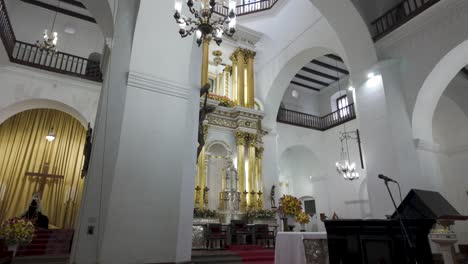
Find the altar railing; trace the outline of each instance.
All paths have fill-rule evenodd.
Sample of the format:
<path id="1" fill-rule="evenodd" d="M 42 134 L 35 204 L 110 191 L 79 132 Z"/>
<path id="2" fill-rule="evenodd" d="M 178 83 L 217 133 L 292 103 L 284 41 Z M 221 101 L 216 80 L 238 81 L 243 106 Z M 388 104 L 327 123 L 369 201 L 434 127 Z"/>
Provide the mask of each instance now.
<path id="1" fill-rule="evenodd" d="M 317 130 L 324 131 L 342 124 L 352 120 L 356 118 L 356 112 L 355 114 L 354 103 L 347 106 L 329 114 L 325 116 L 321 117 L 300 112 L 284 108 L 280 108 L 277 117 L 277 122 L 298 126 Z"/>

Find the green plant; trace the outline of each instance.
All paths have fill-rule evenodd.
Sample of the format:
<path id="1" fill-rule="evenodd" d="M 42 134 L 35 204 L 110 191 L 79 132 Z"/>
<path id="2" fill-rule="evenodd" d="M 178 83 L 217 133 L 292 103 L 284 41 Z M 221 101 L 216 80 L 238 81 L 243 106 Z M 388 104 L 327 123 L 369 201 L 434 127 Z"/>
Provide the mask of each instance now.
<path id="1" fill-rule="evenodd" d="M 194 218 L 214 218 L 218 217 L 218 214 L 216 210 L 204 209 L 204 208 L 202 209 L 198 208 L 194 208 L 193 215 Z"/>
<path id="2" fill-rule="evenodd" d="M 32 241 L 34 233 L 34 226 L 31 221 L 19 218 L 13 218 L 4 221 L 0 227 L 0 238 L 5 241 L 6 245 L 13 245 L 17 244 L 22 245 L 27 245 Z"/>
<path id="3" fill-rule="evenodd" d="M 249 219 L 262 219 L 264 220 L 275 219 L 276 212 L 272 210 L 266 209 L 257 209 L 249 208 L 246 213 L 246 218 Z"/>

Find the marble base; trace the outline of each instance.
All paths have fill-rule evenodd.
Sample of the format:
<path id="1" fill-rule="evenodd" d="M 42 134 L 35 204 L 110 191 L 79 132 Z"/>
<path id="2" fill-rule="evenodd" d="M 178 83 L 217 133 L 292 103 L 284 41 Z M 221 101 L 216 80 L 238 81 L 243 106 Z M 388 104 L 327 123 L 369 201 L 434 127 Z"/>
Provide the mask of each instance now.
<path id="1" fill-rule="evenodd" d="M 221 211 L 217 213 L 220 215 L 220 220 L 222 224 L 230 224 L 231 220 L 240 220 L 244 219 L 244 214 L 240 212 L 235 212 Z"/>

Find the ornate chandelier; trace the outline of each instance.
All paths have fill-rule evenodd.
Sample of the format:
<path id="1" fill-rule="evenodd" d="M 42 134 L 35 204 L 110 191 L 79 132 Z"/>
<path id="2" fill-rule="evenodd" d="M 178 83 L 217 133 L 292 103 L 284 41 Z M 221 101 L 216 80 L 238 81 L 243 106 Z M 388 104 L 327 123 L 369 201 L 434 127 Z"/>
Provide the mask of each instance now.
<path id="1" fill-rule="evenodd" d="M 220 16 L 213 17 L 214 8 L 218 3 L 214 0 L 188 0 L 186 4 L 194 17 L 194 19 L 188 18 L 181 14 L 182 6 L 181 0 L 176 0 L 175 5 L 175 12 L 174 17 L 180 28 L 179 32 L 182 38 L 186 37 L 195 33 L 199 47 L 205 37 L 212 37 L 215 42 L 219 45 L 222 43 L 222 34 L 232 37 L 236 30 L 236 0 L 229 0 L 229 8 L 228 15 L 224 17 Z M 195 3 L 193 2 L 200 2 L 196 5 L 200 8 L 198 10 L 194 7 Z M 190 30 L 185 28 L 190 27 Z"/>
<path id="2" fill-rule="evenodd" d="M 47 29 L 45 29 L 43 35 L 43 41 L 37 40 L 35 45 L 42 51 L 55 52 L 57 51 L 56 45 L 57 45 L 58 38 L 58 34 L 57 32 L 53 32 L 53 33 L 49 35 Z"/>
<path id="3" fill-rule="evenodd" d="M 51 53 L 57 52 L 57 48 L 58 34 L 57 32 L 54 32 L 55 21 L 56 21 L 58 11 L 56 11 L 53 21 L 51 30 L 50 35 L 47 29 L 45 29 L 43 35 L 43 39 L 41 40 L 37 40 L 35 44 L 37 48 L 42 51 L 53 52 Z M 57 3 L 57 10 L 59 7 L 60 1 L 58 0 Z"/>
<path id="4" fill-rule="evenodd" d="M 346 132 L 346 129 L 345 131 L 340 133 L 341 148 L 341 152 L 340 161 L 336 162 L 336 167 L 339 174 L 343 176 L 347 180 L 353 180 L 358 179 L 360 175 L 356 170 L 356 166 L 355 162 L 350 161 L 349 153 L 348 140 L 351 139 L 358 139 L 359 136 L 357 131 Z"/>

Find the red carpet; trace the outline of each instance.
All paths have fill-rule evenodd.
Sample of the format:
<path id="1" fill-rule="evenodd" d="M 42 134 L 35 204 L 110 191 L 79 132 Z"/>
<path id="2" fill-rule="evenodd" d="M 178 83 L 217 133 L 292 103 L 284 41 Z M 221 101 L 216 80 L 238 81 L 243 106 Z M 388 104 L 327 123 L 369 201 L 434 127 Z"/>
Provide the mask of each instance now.
<path id="1" fill-rule="evenodd" d="M 232 245 L 228 246 L 228 250 L 238 255 L 242 259 L 242 263 L 267 264 L 274 264 L 274 249 L 266 249 L 261 246 L 253 245 Z"/>
<path id="2" fill-rule="evenodd" d="M 23 247 L 19 247 L 16 256 L 45 256 L 66 255 L 70 253 L 71 246 L 73 235 L 73 230 L 67 229 L 49 229 L 51 230 L 36 229 L 35 232 L 33 241 L 28 245 Z"/>

